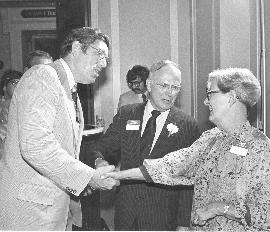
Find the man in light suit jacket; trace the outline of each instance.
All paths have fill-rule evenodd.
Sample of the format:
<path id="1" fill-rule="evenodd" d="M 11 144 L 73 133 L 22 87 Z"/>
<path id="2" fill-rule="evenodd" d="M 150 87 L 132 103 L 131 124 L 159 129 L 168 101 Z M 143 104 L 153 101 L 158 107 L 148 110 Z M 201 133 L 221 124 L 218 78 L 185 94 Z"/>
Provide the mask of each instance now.
<path id="1" fill-rule="evenodd" d="M 147 103 L 143 103 L 128 105 L 121 107 L 115 116 L 112 123 L 103 137 L 98 143 L 95 152 L 96 158 L 96 167 L 108 165 L 107 160 L 112 159 L 109 155 L 116 154 L 120 154 L 121 170 L 124 170 L 140 166 L 145 158 L 158 158 L 162 157 L 168 153 L 178 149 L 190 146 L 200 135 L 197 123 L 193 118 L 173 106 L 177 96 L 180 91 L 181 81 L 181 72 L 175 63 L 165 60 L 154 64 L 150 69 L 150 75 L 147 81 L 147 87 L 149 94 L 149 99 Z M 192 194 L 192 189 L 188 189 L 183 186 L 173 187 L 155 184 L 151 184 L 141 181 L 121 181 L 115 205 L 115 230 L 175 230 L 178 225 L 183 226 L 189 226 L 189 220 L 191 212 Z M 159 111 L 160 115 L 156 119 L 156 128 L 154 137 L 149 143 L 149 148 L 142 149 L 144 142 L 143 136 L 145 128 L 153 110 Z M 185 204 L 188 202 L 188 206 L 186 209 L 178 206 Z"/>
<path id="2" fill-rule="evenodd" d="M 78 196 L 87 186 L 97 189 L 110 189 L 118 183 L 112 179 L 108 181 L 102 180 L 101 175 L 114 167 L 110 166 L 106 169 L 95 170 L 84 164 L 78 160 L 83 127 L 83 115 L 79 99 L 73 103 L 71 91 L 76 82 L 87 84 L 94 82 L 102 68 L 106 67 L 109 43 L 107 36 L 96 29 L 86 27 L 72 30 L 63 43 L 61 50 L 61 58 L 50 65 L 37 65 L 26 71 L 16 88 L 10 106 L 7 135 L 4 155 L 1 160 L 0 167 L 0 230 L 61 230 L 70 229 L 70 220 L 75 218 L 80 219 L 80 215 L 75 214 L 78 210 L 70 210 L 70 195 Z"/>
<path id="3" fill-rule="evenodd" d="M 147 67 L 139 65 L 134 65 L 127 73 L 126 78 L 128 86 L 131 90 L 120 95 L 118 105 L 118 109 L 122 106 L 124 105 L 138 103 L 142 103 L 146 101 L 148 97 L 147 89 L 146 85 L 146 81 L 149 75 L 149 70 Z"/>

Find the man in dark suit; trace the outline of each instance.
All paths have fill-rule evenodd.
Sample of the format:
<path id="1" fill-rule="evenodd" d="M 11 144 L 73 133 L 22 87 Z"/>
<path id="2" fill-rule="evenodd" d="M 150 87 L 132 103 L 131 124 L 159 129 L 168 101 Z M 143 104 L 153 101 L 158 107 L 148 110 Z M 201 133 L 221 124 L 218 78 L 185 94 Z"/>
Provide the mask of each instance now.
<path id="1" fill-rule="evenodd" d="M 140 166 L 145 158 L 158 158 L 162 157 L 168 153 L 191 145 L 200 135 L 197 123 L 193 118 L 184 113 L 173 105 L 180 91 L 181 83 L 181 73 L 176 64 L 168 60 L 163 60 L 153 65 L 150 69 L 150 75 L 147 81 L 147 87 L 149 94 L 149 99 L 147 103 L 141 103 L 123 106 L 114 117 L 113 121 L 105 134 L 98 143 L 95 153 L 96 157 L 96 167 L 108 165 L 107 160 L 111 159 L 111 154 L 120 154 L 121 170 L 129 169 Z M 188 201 L 190 206 L 192 199 L 192 190 L 188 190 L 183 186 L 172 187 L 155 184 L 151 184 L 141 181 L 122 181 L 117 194 L 117 198 L 115 204 L 115 230 L 174 230 L 179 226 L 178 215 L 182 215 L 182 226 L 188 226 L 191 207 L 188 209 L 177 207 Z"/>

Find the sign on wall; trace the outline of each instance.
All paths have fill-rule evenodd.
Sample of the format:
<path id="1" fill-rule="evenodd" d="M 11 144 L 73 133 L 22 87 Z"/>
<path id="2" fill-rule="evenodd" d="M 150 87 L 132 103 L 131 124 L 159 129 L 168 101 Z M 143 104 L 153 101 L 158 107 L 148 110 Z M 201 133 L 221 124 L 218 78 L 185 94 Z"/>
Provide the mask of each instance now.
<path id="1" fill-rule="evenodd" d="M 56 9 L 26 9 L 21 11 L 21 16 L 24 18 L 35 18 L 52 17 L 56 17 Z"/>

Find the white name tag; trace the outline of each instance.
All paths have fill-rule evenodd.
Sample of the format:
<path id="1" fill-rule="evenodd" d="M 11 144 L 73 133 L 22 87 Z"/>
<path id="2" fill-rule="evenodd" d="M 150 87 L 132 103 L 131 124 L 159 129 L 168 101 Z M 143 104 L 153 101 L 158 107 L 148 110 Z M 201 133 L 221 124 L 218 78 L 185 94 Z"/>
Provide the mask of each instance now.
<path id="1" fill-rule="evenodd" d="M 127 121 L 126 130 L 139 130 L 140 126 L 140 120 L 129 120 Z"/>
<path id="2" fill-rule="evenodd" d="M 231 153 L 241 156 L 246 156 L 248 152 L 248 149 L 242 147 L 236 146 L 232 146 L 230 150 Z"/>

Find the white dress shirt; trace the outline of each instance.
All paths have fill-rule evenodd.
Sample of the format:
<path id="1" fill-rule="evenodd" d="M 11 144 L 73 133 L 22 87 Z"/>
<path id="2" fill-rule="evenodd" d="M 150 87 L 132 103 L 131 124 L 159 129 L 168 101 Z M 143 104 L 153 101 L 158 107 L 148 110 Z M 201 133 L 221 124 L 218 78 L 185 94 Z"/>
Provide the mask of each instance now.
<path id="1" fill-rule="evenodd" d="M 150 153 L 151 153 L 152 150 L 162 130 L 168 116 L 170 109 L 163 112 L 157 117 L 156 122 L 156 130 L 154 139 L 152 145 Z M 141 136 L 142 136 L 146 126 L 147 122 L 152 115 L 151 112 L 156 109 L 154 109 L 150 101 L 150 99 L 146 104 L 144 112 L 142 125 Z"/>

